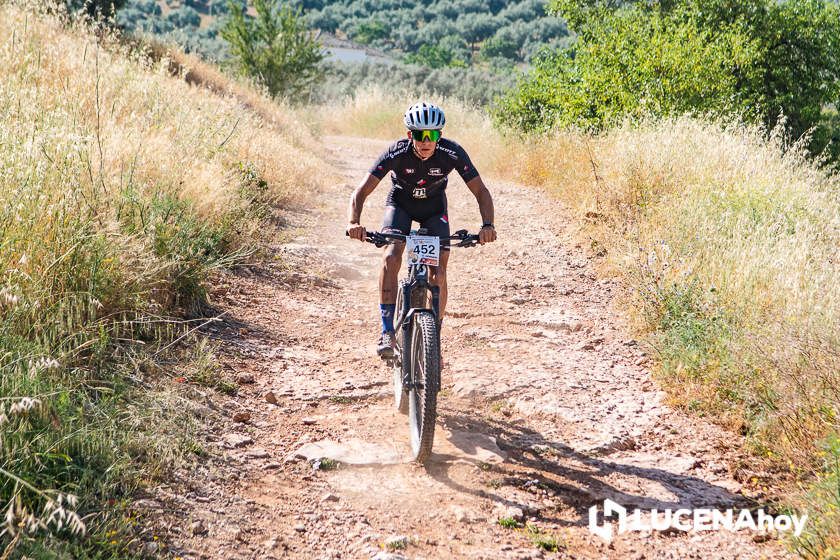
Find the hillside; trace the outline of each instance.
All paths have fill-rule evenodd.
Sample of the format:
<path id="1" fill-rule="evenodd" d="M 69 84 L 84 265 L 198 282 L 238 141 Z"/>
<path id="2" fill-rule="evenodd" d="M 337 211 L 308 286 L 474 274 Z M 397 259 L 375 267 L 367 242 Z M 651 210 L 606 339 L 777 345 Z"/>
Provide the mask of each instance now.
<path id="1" fill-rule="evenodd" d="M 492 62 L 495 58 L 509 63 L 526 62 L 544 46 L 556 43 L 569 35 L 561 19 L 546 14 L 546 0 L 473 0 L 434 3 L 406 2 L 381 2 L 371 3 L 366 0 L 303 0 L 294 4 L 301 8 L 312 28 L 363 45 L 382 49 L 397 58 L 404 58 L 434 68 L 445 66 L 465 66 Z M 218 41 L 219 18 L 227 14 L 227 0 L 130 0 L 119 10 L 117 21 L 128 29 L 169 36 L 209 58 L 222 60 L 227 57 L 224 44 Z"/>
<path id="2" fill-rule="evenodd" d="M 467 65 L 491 62 L 495 59 L 511 62 L 526 62 L 544 46 L 563 40 L 568 33 L 561 19 L 546 14 L 546 3 L 542 0 L 470 0 L 431 3 L 411 2 L 383 2 L 371 3 L 364 0 L 303 0 L 301 5 L 313 27 L 345 36 L 358 43 L 372 46 L 401 54 L 409 59 L 433 67 Z"/>
<path id="3" fill-rule="evenodd" d="M 376 84 L 394 91 L 433 92 L 485 105 L 514 86 L 518 70 L 526 67 L 533 56 L 545 47 L 568 43 L 568 33 L 561 19 L 545 14 L 545 0 L 529 0 L 522 2 L 487 2 L 475 1 L 432 4 L 411 3 L 323 2 L 297 2 L 307 23 L 316 32 L 322 34 L 325 44 L 340 42 L 352 46 L 358 55 L 373 47 L 388 57 L 332 56 L 324 64 L 325 78 L 312 93 L 311 98 L 318 101 L 334 100 L 350 94 L 361 85 Z M 151 35 L 165 42 L 173 43 L 210 61 L 226 62 L 230 51 L 218 32 L 227 13 L 227 2 L 220 0 L 129 0 L 117 13 L 116 22 L 129 32 Z"/>

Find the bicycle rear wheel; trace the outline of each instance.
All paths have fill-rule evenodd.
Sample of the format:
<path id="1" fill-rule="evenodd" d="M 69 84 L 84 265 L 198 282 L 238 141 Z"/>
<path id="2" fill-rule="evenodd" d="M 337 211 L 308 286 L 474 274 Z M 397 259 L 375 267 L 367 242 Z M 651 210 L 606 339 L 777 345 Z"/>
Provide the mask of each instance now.
<path id="1" fill-rule="evenodd" d="M 431 454 L 433 444 L 436 415 L 436 399 L 440 385 L 439 334 L 433 312 L 421 310 L 414 315 L 411 335 L 411 344 L 405 357 L 410 360 L 411 379 L 413 387 L 409 392 L 409 423 L 412 452 L 415 460 L 419 462 L 425 462 Z"/>

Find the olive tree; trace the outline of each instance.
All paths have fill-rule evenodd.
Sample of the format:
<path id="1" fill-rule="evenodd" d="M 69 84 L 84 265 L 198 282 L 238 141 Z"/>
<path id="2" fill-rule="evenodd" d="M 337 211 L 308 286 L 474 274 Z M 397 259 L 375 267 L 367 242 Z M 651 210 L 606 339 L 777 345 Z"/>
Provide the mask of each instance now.
<path id="1" fill-rule="evenodd" d="M 71 14 L 83 13 L 93 17 L 111 16 L 115 14 L 126 4 L 126 0 L 64 0 L 68 10 Z"/>

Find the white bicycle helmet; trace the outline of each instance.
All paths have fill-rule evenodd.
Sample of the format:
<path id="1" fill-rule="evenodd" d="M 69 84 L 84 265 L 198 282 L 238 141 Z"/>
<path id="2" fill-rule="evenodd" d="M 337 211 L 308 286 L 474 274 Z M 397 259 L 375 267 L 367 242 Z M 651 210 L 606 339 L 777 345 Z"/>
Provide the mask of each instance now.
<path id="1" fill-rule="evenodd" d="M 404 118 L 405 126 L 410 130 L 438 130 L 442 129 L 445 123 L 445 116 L 443 110 L 439 107 L 433 104 L 424 102 L 420 102 L 411 106 L 405 113 Z"/>

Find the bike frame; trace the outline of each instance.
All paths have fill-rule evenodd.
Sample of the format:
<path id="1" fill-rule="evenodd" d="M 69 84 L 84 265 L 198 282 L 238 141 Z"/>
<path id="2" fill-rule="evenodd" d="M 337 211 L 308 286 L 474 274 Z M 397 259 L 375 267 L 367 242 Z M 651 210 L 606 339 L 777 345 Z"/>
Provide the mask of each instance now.
<path id="1" fill-rule="evenodd" d="M 402 310 L 396 310 L 396 318 L 400 319 L 399 324 L 399 331 L 402 335 L 402 344 L 398 345 L 397 352 L 393 360 L 401 367 L 404 389 L 411 390 L 422 386 L 412 383 L 408 361 L 404 359 L 402 354 L 406 352 L 410 345 L 412 319 L 418 311 L 431 311 L 438 326 L 438 340 L 439 338 L 440 314 L 439 310 L 440 300 L 440 288 L 432 284 L 429 279 L 431 266 L 425 264 L 409 263 L 407 273 L 408 282 L 402 288 Z M 397 242 L 404 242 L 408 236 L 401 234 L 374 232 L 367 232 L 367 241 L 379 247 Z M 474 247 L 478 242 L 480 236 L 473 234 L 468 234 L 466 230 L 460 230 L 447 237 L 440 237 L 441 240 L 458 241 L 454 245 L 450 243 L 449 247 Z M 432 303 L 431 309 L 411 307 L 411 294 L 417 289 L 430 291 Z M 426 231 L 422 228 L 411 233 L 425 236 Z"/>
<path id="2" fill-rule="evenodd" d="M 395 359 L 400 363 L 403 380 L 403 386 L 408 390 L 420 388 L 420 384 L 412 382 L 407 362 L 402 355 L 410 346 L 412 317 L 419 311 L 426 311 L 430 309 L 412 307 L 412 294 L 417 290 L 426 290 L 431 293 L 432 305 L 431 309 L 438 327 L 440 326 L 439 313 L 439 300 L 440 288 L 429 281 L 430 271 L 431 266 L 423 264 L 409 264 L 408 271 L 408 282 L 402 288 L 402 308 L 397 316 L 402 319 L 398 326 L 404 340 Z"/>
<path id="3" fill-rule="evenodd" d="M 440 288 L 432 284 L 429 279 L 430 274 L 429 265 L 415 264 L 409 264 L 408 277 L 409 282 L 403 288 L 403 298 L 405 318 L 402 325 L 405 326 L 405 322 L 411 318 L 411 314 L 419 308 L 410 308 L 411 301 L 410 298 L 413 291 L 418 288 L 430 291 L 432 295 L 432 311 L 439 324 L 439 298 Z"/>

